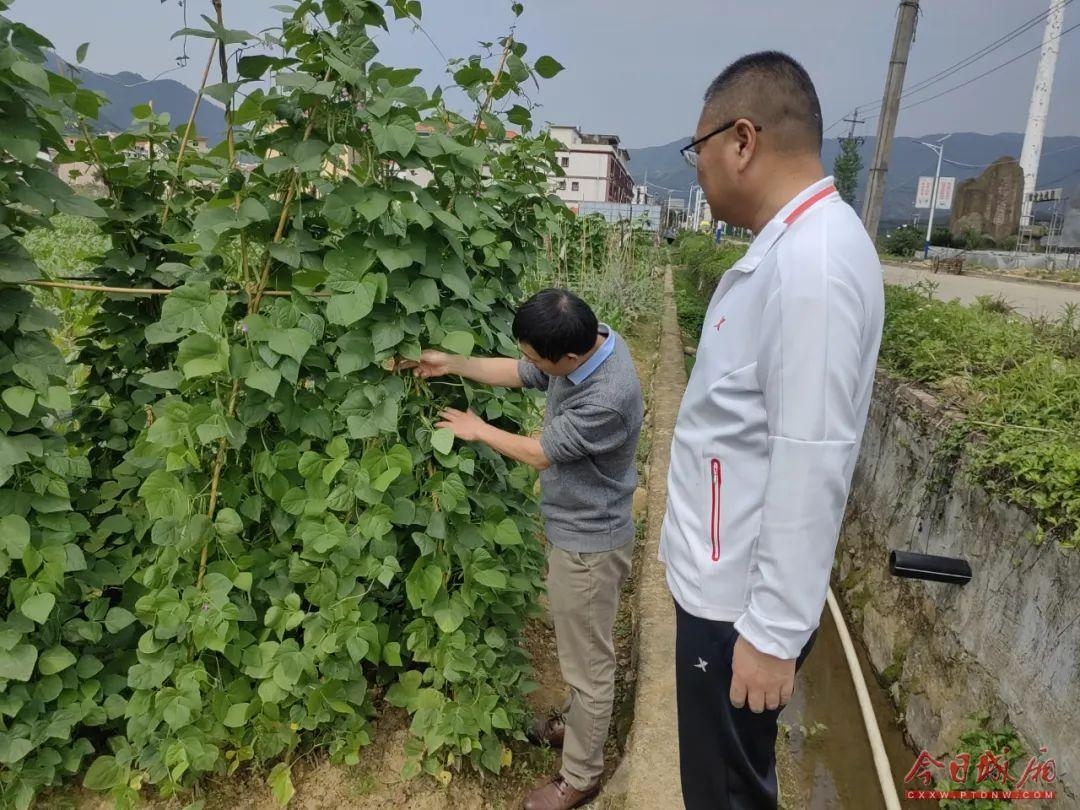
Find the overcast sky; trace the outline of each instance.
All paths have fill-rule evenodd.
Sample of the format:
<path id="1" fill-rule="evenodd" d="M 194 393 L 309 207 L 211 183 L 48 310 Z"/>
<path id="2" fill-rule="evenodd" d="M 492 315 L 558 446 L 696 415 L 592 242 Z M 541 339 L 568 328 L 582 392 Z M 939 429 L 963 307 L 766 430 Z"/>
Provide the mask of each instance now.
<path id="1" fill-rule="evenodd" d="M 628 147 L 662 145 L 693 131 L 704 87 L 727 63 L 750 50 L 783 49 L 803 62 L 818 86 L 826 126 L 858 106 L 875 107 L 879 103 L 893 36 L 896 0 L 763 0 L 740 4 L 712 0 L 525 0 L 526 13 L 518 22 L 517 37 L 528 44 L 530 57 L 548 53 L 564 64 L 567 70 L 535 93 L 538 120 L 581 125 L 584 130 L 619 134 Z M 62 56 L 71 60 L 80 42 L 91 41 L 86 66 L 100 72 L 134 71 L 150 78 L 173 67 L 183 44 L 169 36 L 184 23 L 180 0 L 15 0 L 9 14 L 51 38 Z M 910 136 L 962 130 L 989 133 L 1024 130 L 1043 27 L 1042 22 L 966 69 L 905 100 L 918 101 L 974 77 L 1035 46 L 1036 51 L 969 86 L 901 112 L 897 133 Z M 907 88 L 939 72 L 1047 10 L 1049 0 L 925 0 L 907 75 Z M 443 56 L 470 55 L 480 40 L 496 40 L 510 25 L 509 0 L 426 0 L 422 25 L 436 45 L 401 22 L 379 40 L 386 63 L 424 68 L 423 81 L 431 86 L 443 80 Z M 1080 105 L 1074 104 L 1080 84 L 1080 30 L 1062 36 L 1047 135 L 1080 134 Z M 276 25 L 280 17 L 271 0 L 223 0 L 226 25 L 256 31 Z M 196 87 L 206 58 L 206 40 L 188 39 L 189 66 L 168 76 Z M 200 25 L 199 13 L 212 13 L 210 0 L 189 0 L 189 24 Z M 1080 3 L 1065 9 L 1065 28 L 1080 23 Z M 871 135 L 876 124 L 872 119 L 861 131 Z M 837 135 L 847 124 L 835 126 L 829 134 Z"/>

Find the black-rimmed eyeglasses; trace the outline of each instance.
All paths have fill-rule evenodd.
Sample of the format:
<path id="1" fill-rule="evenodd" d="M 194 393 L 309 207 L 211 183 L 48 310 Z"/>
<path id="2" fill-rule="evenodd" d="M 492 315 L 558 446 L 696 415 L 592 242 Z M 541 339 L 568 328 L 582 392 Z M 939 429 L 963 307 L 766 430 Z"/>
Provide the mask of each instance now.
<path id="1" fill-rule="evenodd" d="M 697 150 L 698 146 L 714 136 L 719 134 L 735 126 L 742 118 L 739 118 L 729 121 L 698 139 L 694 140 L 689 144 L 682 148 L 680 152 L 689 166 L 696 169 L 698 165 L 699 156 Z M 763 131 L 760 125 L 754 124 L 755 131 Z"/>

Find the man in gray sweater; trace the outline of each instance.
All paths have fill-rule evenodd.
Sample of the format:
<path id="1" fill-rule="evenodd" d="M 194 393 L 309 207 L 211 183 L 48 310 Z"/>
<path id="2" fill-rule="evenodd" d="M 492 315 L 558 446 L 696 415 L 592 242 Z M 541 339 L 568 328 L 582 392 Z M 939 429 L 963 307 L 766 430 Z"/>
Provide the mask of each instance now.
<path id="1" fill-rule="evenodd" d="M 561 712 L 536 722 L 529 737 L 563 748 L 562 769 L 551 780 L 527 794 L 525 810 L 565 810 L 585 804 L 597 794 L 603 769 L 603 750 L 612 711 L 616 665 L 613 632 L 621 585 L 631 570 L 635 529 L 630 509 L 637 482 L 635 457 L 643 416 L 643 401 L 636 370 L 624 340 L 597 318 L 585 302 L 566 290 L 544 290 L 526 301 L 517 312 L 512 329 L 525 359 L 459 357 L 432 350 L 424 351 L 413 372 L 426 379 L 453 373 L 491 386 L 536 388 L 547 392 L 543 430 L 539 439 L 499 430 L 470 411 L 446 410 L 438 427 L 451 429 L 460 440 L 483 442 L 501 454 L 539 469 L 542 488 L 541 507 L 549 548 L 547 585 L 562 672 L 571 692 Z"/>

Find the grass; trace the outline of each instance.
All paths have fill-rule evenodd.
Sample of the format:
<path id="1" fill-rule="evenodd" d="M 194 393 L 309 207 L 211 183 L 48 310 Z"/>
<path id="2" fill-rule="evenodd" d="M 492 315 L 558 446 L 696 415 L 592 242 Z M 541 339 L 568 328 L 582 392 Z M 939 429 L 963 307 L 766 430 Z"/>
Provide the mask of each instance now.
<path id="1" fill-rule="evenodd" d="M 996 300 L 982 300 L 971 306 L 933 300 L 933 286 L 925 284 L 910 288 L 887 287 L 885 327 L 879 363 L 889 371 L 939 393 L 963 414 L 969 475 L 991 491 L 1029 510 L 1038 521 L 1039 539 L 1048 535 L 1066 546 L 1080 545 L 1080 308 L 1070 306 L 1059 319 L 1021 319 Z"/>
<path id="2" fill-rule="evenodd" d="M 561 224 L 552 235 L 549 257 L 532 271 L 524 281 L 528 294 L 546 287 L 558 287 L 572 290 L 588 303 L 602 321 L 625 335 L 641 319 L 656 315 L 662 307 L 662 277 L 658 268 L 663 254 L 653 243 L 653 235 L 641 229 L 629 229 L 624 225 L 607 223 L 597 216 L 573 218 Z"/>
<path id="3" fill-rule="evenodd" d="M 58 213 L 51 221 L 52 228 L 40 228 L 25 235 L 20 240 L 41 270 L 43 276 L 51 279 L 80 278 L 89 274 L 94 268 L 94 259 L 104 254 L 109 249 L 109 240 L 90 219 Z M 33 292 L 38 303 L 53 312 L 60 320 L 60 327 L 55 333 L 55 340 L 65 354 L 73 352 L 75 339 L 85 330 L 98 304 L 98 294 L 66 290 L 36 288 Z"/>
<path id="4" fill-rule="evenodd" d="M 747 244 L 725 242 L 718 247 L 711 237 L 700 234 L 684 233 L 672 248 L 673 260 L 681 265 L 674 276 L 677 315 L 684 346 L 697 346 L 706 310 L 716 286 L 723 274 L 745 254 Z M 687 355 L 684 359 L 688 375 L 693 366 L 694 357 Z"/>

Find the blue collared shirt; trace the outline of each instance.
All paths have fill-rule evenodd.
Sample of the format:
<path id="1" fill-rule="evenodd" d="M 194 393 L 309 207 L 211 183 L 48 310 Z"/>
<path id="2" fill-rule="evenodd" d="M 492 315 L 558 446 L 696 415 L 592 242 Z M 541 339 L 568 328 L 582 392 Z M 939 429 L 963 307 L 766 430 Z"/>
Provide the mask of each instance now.
<path id="1" fill-rule="evenodd" d="M 589 359 L 574 371 L 567 375 L 568 379 L 575 385 L 582 383 L 611 355 L 615 347 L 615 342 L 610 329 L 606 324 L 599 324 L 599 334 L 605 335 L 605 340 Z"/>

